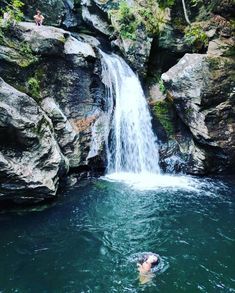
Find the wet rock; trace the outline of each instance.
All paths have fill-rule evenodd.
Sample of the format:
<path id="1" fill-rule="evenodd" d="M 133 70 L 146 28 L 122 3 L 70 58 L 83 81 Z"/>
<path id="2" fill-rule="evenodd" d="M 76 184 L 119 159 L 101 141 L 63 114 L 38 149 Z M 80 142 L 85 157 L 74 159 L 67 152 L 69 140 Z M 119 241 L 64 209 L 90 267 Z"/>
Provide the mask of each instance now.
<path id="1" fill-rule="evenodd" d="M 41 104 L 42 108 L 51 120 L 53 124 L 53 126 L 55 133 L 55 137 L 60 147 L 63 154 L 68 160 L 70 167 L 75 167 L 79 165 L 81 160 L 81 151 L 79 141 L 79 133 L 76 133 L 72 126 L 65 115 L 63 113 L 60 108 L 56 103 L 53 98 L 44 98 Z"/>
<path id="2" fill-rule="evenodd" d="M 8 199 L 17 202 L 29 202 L 33 203 L 54 197 L 58 188 L 59 178 L 66 174 L 68 169 L 68 165 L 65 158 L 64 158 L 54 137 L 53 128 L 50 120 L 33 99 L 13 88 L 0 79 L 0 173 L 0 200 Z"/>
<path id="3" fill-rule="evenodd" d="M 160 34 L 159 36 L 158 43 L 158 47 L 161 51 L 161 49 L 167 50 L 176 54 L 189 52 L 192 51 L 192 46 L 189 46 L 185 41 L 184 37 L 184 33 L 178 29 L 173 27 L 172 25 L 168 24 Z"/>
<path id="4" fill-rule="evenodd" d="M 126 61 L 130 64 L 133 69 L 137 71 L 139 75 L 143 76 L 146 75 L 147 71 L 148 64 L 151 47 L 152 42 L 152 38 L 148 37 L 146 33 L 145 29 L 141 27 L 137 29 L 136 34 L 136 38 L 135 40 L 124 38 L 120 38 L 120 37 L 113 41 L 112 42 L 112 47 L 117 50 L 121 51 L 124 56 Z"/>
<path id="5" fill-rule="evenodd" d="M 204 172 L 219 172 L 231 168 L 235 163 L 235 127 L 235 110 L 234 81 L 232 76 L 234 76 L 234 62 L 233 58 L 217 57 L 199 54 L 186 54 L 179 62 L 167 72 L 162 75 L 165 86 L 172 99 L 178 115 L 188 127 L 196 143 L 199 144 L 204 153 L 200 152 L 197 157 L 205 162 Z"/>
<path id="6" fill-rule="evenodd" d="M 20 54 L 20 46 L 16 47 L 10 57 L 7 54 L 9 48 L 5 46 L 0 55 L 0 74 L 11 85 L 32 96 L 45 112 L 52 122 L 55 136 L 62 153 L 68 160 L 70 168 L 80 170 L 87 169 L 88 164 L 91 169 L 99 168 L 98 164 L 93 165 L 89 163 L 93 159 L 90 152 L 93 142 L 92 138 L 93 132 L 93 126 L 106 112 L 107 108 L 104 91 L 104 86 L 101 80 L 101 67 L 100 62 L 95 51 L 82 35 L 77 34 L 75 38 L 62 29 L 45 26 L 41 27 L 37 27 L 30 23 L 19 23 L 17 26 L 12 28 L 11 35 L 18 35 L 19 45 L 23 40 L 31 55 L 36 57 L 37 61 L 23 68 L 17 65 Z M 105 155 L 103 151 L 104 142 L 100 142 L 97 151 L 92 153 L 96 158 L 96 162 L 105 162 Z"/>

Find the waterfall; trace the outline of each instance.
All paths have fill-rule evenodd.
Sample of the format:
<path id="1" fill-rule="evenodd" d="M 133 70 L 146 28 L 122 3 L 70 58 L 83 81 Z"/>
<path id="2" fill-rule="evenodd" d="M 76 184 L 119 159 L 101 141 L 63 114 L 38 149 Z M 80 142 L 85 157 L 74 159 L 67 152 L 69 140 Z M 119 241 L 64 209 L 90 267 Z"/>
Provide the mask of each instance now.
<path id="1" fill-rule="evenodd" d="M 139 80 L 135 74 L 122 58 L 114 54 L 109 55 L 101 51 L 102 59 L 102 78 L 106 87 L 107 97 L 114 106 L 113 118 L 111 124 L 111 129 L 108 146 L 108 174 L 125 172 L 138 174 L 147 173 L 160 174 L 157 140 L 152 130 L 151 118 L 147 103 Z"/>

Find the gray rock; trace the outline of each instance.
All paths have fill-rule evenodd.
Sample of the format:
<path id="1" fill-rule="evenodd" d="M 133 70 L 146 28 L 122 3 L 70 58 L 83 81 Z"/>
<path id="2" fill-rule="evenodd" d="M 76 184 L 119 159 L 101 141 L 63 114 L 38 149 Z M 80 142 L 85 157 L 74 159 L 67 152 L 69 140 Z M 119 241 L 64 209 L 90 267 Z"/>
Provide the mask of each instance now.
<path id="1" fill-rule="evenodd" d="M 71 36 L 70 33 L 62 29 L 56 28 L 51 26 L 47 26 L 37 27 L 33 23 L 25 22 L 20 22 L 14 29 L 20 39 L 25 42 L 29 45 L 33 53 L 44 56 L 59 55 L 57 56 L 70 55 L 78 55 L 82 57 L 97 57 L 91 45 L 83 41 L 77 39 Z"/>
<path id="2" fill-rule="evenodd" d="M 215 39 L 209 42 L 208 51 L 207 49 L 207 54 L 213 56 L 229 56 L 233 54 L 234 54 L 234 50 L 235 42 L 233 38 L 226 39 L 222 38 L 218 38 L 220 39 Z"/>
<path id="3" fill-rule="evenodd" d="M 178 63 L 167 72 L 162 75 L 165 86 L 169 94 L 172 98 L 178 114 L 182 120 L 189 128 L 196 142 L 200 143 L 201 147 L 205 151 L 206 155 L 201 153 L 196 157 L 200 158 L 205 157 L 205 164 L 207 172 L 219 172 L 232 167 L 235 163 L 235 101 L 234 82 L 233 78 L 234 74 L 234 60 L 231 58 L 219 57 L 215 57 L 199 54 L 186 54 Z"/>
<path id="4" fill-rule="evenodd" d="M 74 167 L 79 166 L 81 159 L 81 151 L 79 141 L 79 133 L 76 133 L 72 126 L 57 104 L 55 102 L 53 98 L 44 98 L 41 104 L 42 108 L 51 120 L 52 121 L 55 133 L 55 137 L 59 145 L 64 156 L 69 159 L 69 167 Z"/>
<path id="5" fill-rule="evenodd" d="M 34 203 L 46 199 L 54 197 L 58 188 L 59 178 L 67 172 L 68 168 L 66 160 L 62 154 L 54 137 L 51 121 L 39 107 L 33 99 L 13 88 L 0 79 L 0 174 L 0 200 L 6 199 L 18 202 Z"/>
<path id="6" fill-rule="evenodd" d="M 112 41 L 112 46 L 117 49 L 121 51 L 127 61 L 130 63 L 131 67 L 139 73 L 139 75 L 143 76 L 146 74 L 147 70 L 152 41 L 152 38 L 148 37 L 144 29 L 145 28 L 139 28 L 136 33 L 136 40 L 121 38 L 115 39 L 117 40 Z"/>
<path id="7" fill-rule="evenodd" d="M 82 3 L 82 15 L 83 19 L 89 26 L 93 27 L 93 29 L 97 30 L 103 34 L 107 36 L 111 36 L 113 32 L 112 28 L 111 28 L 107 13 L 101 9 L 97 2 L 98 1 L 87 0 L 83 0 Z"/>
<path id="8" fill-rule="evenodd" d="M 23 41 L 29 44 L 31 49 L 35 54 L 42 55 L 62 55 L 64 51 L 64 47 L 66 40 L 70 35 L 70 33 L 58 28 L 48 26 L 44 26 L 38 27 L 33 23 L 23 22 L 19 22 L 14 29 L 19 38 Z"/>
<path id="9" fill-rule="evenodd" d="M 103 115 L 107 110 L 104 91 L 104 86 L 101 80 L 100 73 L 100 64 L 95 52 L 90 44 L 84 41 L 84 37 L 77 34 L 75 38 L 65 31 L 61 29 L 47 26 L 37 27 L 32 23 L 19 23 L 13 30 L 12 35 L 17 34 L 20 41 L 24 40 L 38 58 L 38 62 L 33 65 L 35 66 L 24 71 L 20 68 L 16 71 L 14 62 L 18 62 L 17 57 L 8 60 L 5 52 L 2 58 L 4 66 L 0 66 L 0 74 L 12 85 L 31 94 L 28 83 L 32 79 L 37 83 L 40 91 L 35 98 L 51 119 L 52 120 L 56 138 L 65 157 L 69 160 L 69 164 L 71 168 L 80 168 L 80 166 L 87 165 L 87 157 L 92 145 L 92 133 L 93 125 L 99 117 Z M 104 155 L 101 149 L 100 155 L 104 159 Z"/>
<path id="10" fill-rule="evenodd" d="M 33 20 L 33 17 L 35 14 L 36 9 L 40 9 L 42 13 L 45 18 L 44 22 L 48 25 L 59 26 L 63 26 L 67 28 L 74 28 L 81 24 L 81 16 L 78 11 L 76 11 L 74 0 L 40 0 L 34 1 L 28 0 L 24 0 L 21 2 L 25 3 L 24 11 L 27 18 Z"/>

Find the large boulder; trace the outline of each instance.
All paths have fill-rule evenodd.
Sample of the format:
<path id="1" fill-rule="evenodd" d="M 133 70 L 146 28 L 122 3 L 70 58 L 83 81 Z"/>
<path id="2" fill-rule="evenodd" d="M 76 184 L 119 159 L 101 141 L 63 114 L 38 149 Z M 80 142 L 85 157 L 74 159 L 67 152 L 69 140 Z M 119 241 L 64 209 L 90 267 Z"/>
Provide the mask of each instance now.
<path id="1" fill-rule="evenodd" d="M 14 49 L 9 49 L 6 44 L 0 48 L 0 74 L 8 83 L 33 97 L 50 118 L 53 124 L 56 139 L 64 156 L 68 159 L 70 167 L 80 169 L 89 165 L 93 169 L 100 168 L 96 163 L 94 166 L 90 163 L 93 157 L 98 158 L 97 162 L 103 166 L 105 161 L 103 149 L 104 149 L 104 141 L 100 144 L 100 148 L 96 148 L 96 152 L 90 150 L 94 142 L 93 137 L 93 126 L 97 120 L 102 120 L 107 110 L 103 84 L 101 80 L 101 68 L 99 59 L 92 46 L 88 44 L 84 37 L 77 34 L 75 38 L 68 32 L 61 29 L 47 26 L 37 27 L 32 23 L 25 23 L 23 22 L 12 28 L 11 35 L 16 36 L 13 44 L 17 44 Z M 24 67 L 20 66 L 21 47 L 22 43 L 27 49 L 25 56 L 29 56 L 35 62 L 24 63 Z M 12 55 L 7 55 L 8 50 L 13 50 Z M 101 137 L 104 135 L 99 132 Z"/>
<path id="2" fill-rule="evenodd" d="M 113 30 L 111 27 L 110 22 L 108 16 L 108 11 L 105 9 L 103 9 L 103 4 L 99 5 L 98 1 L 90 0 L 83 0 L 82 3 L 82 17 L 85 23 L 93 29 L 109 37 L 113 34 Z"/>
<path id="3" fill-rule="evenodd" d="M 169 96 L 173 99 L 173 103 L 178 114 L 184 123 L 189 129 L 195 141 L 204 151 L 204 173 L 220 172 L 234 167 L 235 163 L 235 114 L 234 71 L 234 58 L 229 58 L 210 55 L 196 54 L 186 54 L 177 64 L 161 76 L 163 80 Z"/>
<path id="4" fill-rule="evenodd" d="M 152 38 L 148 37 L 144 27 L 139 27 L 136 32 L 136 39 L 124 38 L 120 36 L 115 40 L 112 41 L 112 45 L 114 49 L 118 49 L 122 53 L 125 58 L 126 61 L 130 64 L 133 69 L 137 71 L 140 76 L 145 76 L 147 72 L 149 59 L 151 48 L 152 42 Z"/>
<path id="5" fill-rule="evenodd" d="M 65 174 L 68 168 L 66 161 L 54 137 L 54 131 L 50 120 L 31 97 L 18 91 L 0 79 L 0 173 L 0 200 L 10 200 L 16 202 L 22 202 L 33 203 L 55 197 L 59 182 L 59 178 Z"/>

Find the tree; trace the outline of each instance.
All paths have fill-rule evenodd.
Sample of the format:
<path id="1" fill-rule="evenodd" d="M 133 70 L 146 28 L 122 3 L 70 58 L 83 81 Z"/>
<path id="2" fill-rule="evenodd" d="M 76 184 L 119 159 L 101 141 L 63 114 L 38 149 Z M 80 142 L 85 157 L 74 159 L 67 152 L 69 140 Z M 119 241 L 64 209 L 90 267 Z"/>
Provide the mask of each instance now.
<path id="1" fill-rule="evenodd" d="M 191 23 L 188 17 L 187 11 L 185 3 L 185 0 L 182 0 L 183 9 L 186 22 L 190 25 L 191 25 Z"/>
<path id="2" fill-rule="evenodd" d="M 4 0 L 1 0 L 2 4 L 3 2 L 3 7 L 1 10 L 2 13 L 8 13 L 10 21 L 20 21 L 22 20 L 24 15 L 23 14 L 22 10 L 21 10 L 24 5 L 24 3 L 20 0 L 11 0 L 8 2 Z"/>

